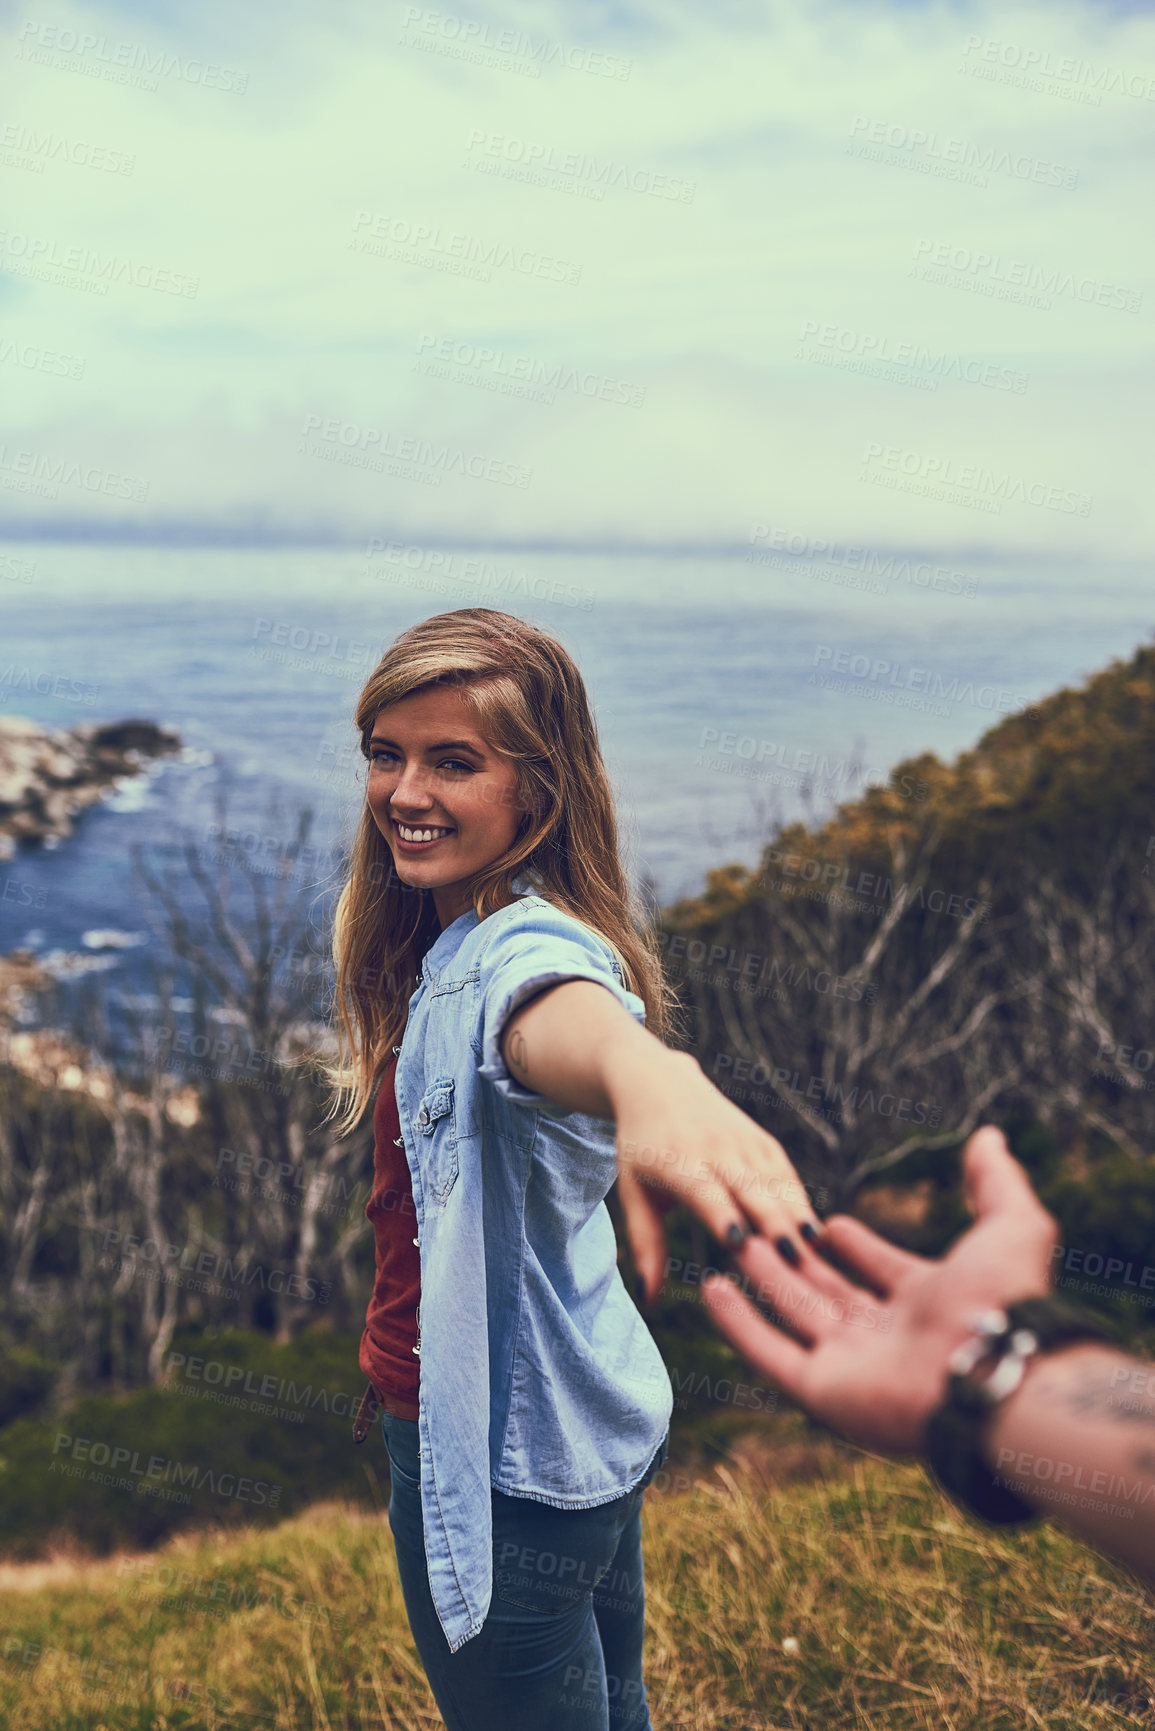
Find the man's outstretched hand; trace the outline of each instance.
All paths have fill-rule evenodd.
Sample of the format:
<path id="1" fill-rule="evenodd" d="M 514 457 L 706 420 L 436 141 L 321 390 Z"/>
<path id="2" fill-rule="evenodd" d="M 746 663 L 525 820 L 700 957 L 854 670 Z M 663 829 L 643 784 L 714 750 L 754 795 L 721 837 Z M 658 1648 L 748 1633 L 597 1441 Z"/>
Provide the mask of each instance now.
<path id="1" fill-rule="evenodd" d="M 976 1221 L 944 1259 L 932 1260 L 897 1249 L 860 1222 L 844 1215 L 830 1218 L 820 1237 L 872 1291 L 853 1285 L 808 1245 L 797 1270 L 788 1269 L 766 1239 L 755 1236 L 735 1255 L 750 1291 L 787 1323 L 805 1345 L 765 1319 L 732 1281 L 714 1275 L 703 1284 L 704 1300 L 721 1329 L 741 1353 L 815 1416 L 856 1442 L 894 1455 L 921 1452 L 927 1418 L 945 1395 L 949 1355 L 972 1331 L 972 1315 L 1050 1291 L 1050 1253 L 1057 1240 L 1056 1223 L 1040 1204 L 999 1130 L 988 1125 L 971 1134 L 964 1151 L 965 1190 Z"/>

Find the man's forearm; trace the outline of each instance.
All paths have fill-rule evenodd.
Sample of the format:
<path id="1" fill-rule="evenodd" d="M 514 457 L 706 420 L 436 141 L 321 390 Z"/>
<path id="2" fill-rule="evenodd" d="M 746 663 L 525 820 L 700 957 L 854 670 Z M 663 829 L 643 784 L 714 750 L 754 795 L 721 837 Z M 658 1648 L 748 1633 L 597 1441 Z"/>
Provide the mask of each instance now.
<path id="1" fill-rule="evenodd" d="M 549 987 L 510 1016 L 502 1036 L 502 1050 L 511 1074 L 523 1085 L 569 1109 L 612 1120 L 616 1115 L 614 1103 L 626 1086 L 639 1081 L 649 1072 L 658 1077 L 671 1062 L 685 1064 L 684 1055 L 673 1053 L 637 1022 L 606 988 L 591 980 L 571 980 Z"/>
<path id="2" fill-rule="evenodd" d="M 1129 1566 L 1150 1585 L 1155 1586 L 1155 1367 L 1110 1348 L 1092 1344 L 1076 1344 L 1030 1365 L 1020 1388 L 998 1406 L 988 1434 L 986 1458 L 1000 1482 L 1083 1538 Z"/>

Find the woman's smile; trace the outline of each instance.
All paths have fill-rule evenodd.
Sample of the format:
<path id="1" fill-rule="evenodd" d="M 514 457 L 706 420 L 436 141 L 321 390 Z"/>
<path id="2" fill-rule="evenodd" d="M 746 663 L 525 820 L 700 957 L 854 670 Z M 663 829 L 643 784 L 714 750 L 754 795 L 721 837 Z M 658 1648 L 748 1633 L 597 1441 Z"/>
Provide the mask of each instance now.
<path id="1" fill-rule="evenodd" d="M 454 828 L 443 826 L 421 825 L 409 825 L 394 818 L 393 826 L 398 844 L 407 851 L 416 852 L 427 851 L 456 832 Z"/>

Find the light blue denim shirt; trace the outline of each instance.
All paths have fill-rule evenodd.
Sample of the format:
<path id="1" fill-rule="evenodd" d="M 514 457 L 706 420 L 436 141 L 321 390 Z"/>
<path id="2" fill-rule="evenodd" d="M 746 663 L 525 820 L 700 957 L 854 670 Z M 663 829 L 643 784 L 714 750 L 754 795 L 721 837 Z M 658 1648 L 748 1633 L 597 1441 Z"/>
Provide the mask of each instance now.
<path id="1" fill-rule="evenodd" d="M 621 1280 L 612 1223 L 604 1199 L 617 1174 L 613 1123 L 564 1108 L 518 1083 L 505 1067 L 498 1041 L 512 1010 L 547 984 L 580 978 L 600 982 L 643 1024 L 643 1001 L 624 987 L 618 962 L 604 939 L 536 894 L 528 894 L 480 922 L 471 909 L 443 930 L 425 956 L 398 1058 L 395 1092 L 417 1214 L 421 1272 L 419 1417 L 422 1505 L 431 1596 L 452 1652 L 482 1629 L 493 1588 L 490 1488 L 569 1509 L 591 1508 L 624 1495 L 643 1476 L 669 1426 L 673 1393 L 660 1353 Z"/>

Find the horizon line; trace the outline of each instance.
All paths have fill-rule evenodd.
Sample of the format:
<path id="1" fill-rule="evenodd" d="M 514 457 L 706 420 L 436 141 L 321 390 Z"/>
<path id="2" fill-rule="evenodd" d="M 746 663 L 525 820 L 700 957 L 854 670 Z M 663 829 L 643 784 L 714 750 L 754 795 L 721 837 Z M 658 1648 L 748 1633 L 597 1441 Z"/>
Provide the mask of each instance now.
<path id="1" fill-rule="evenodd" d="M 187 549 L 248 550 L 286 548 L 366 549 L 365 543 L 384 534 L 404 547 L 534 554 L 566 554 L 582 556 L 742 559 L 756 549 L 752 541 L 688 540 L 666 541 L 609 537 L 580 541 L 564 537 L 463 537 L 395 530 L 354 536 L 329 529 L 294 529 L 180 520 L 150 524 L 38 521 L 23 525 L 0 522 L 0 543 L 20 542 Z M 857 539 L 848 535 L 806 536 L 813 552 L 791 552 L 787 547 L 772 549 L 784 558 L 804 563 L 821 551 L 854 548 L 881 555 L 939 561 L 952 559 L 986 563 L 998 560 L 1091 563 L 1091 555 L 1047 549 L 1013 549 L 983 543 L 944 548 Z M 1114 555 L 1104 556 L 1112 563 L 1138 562 L 1147 555 Z"/>

